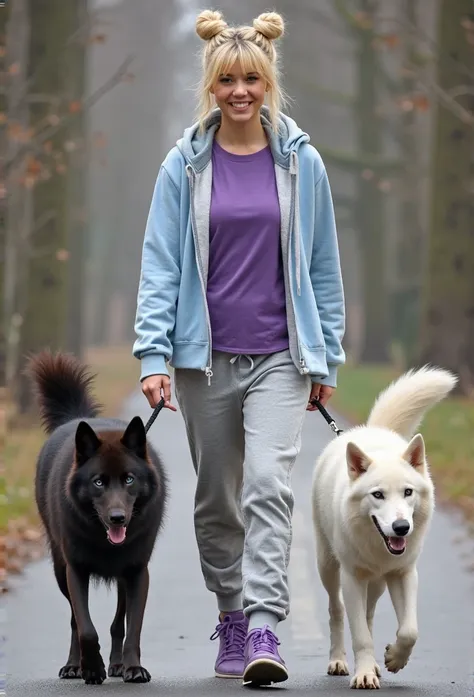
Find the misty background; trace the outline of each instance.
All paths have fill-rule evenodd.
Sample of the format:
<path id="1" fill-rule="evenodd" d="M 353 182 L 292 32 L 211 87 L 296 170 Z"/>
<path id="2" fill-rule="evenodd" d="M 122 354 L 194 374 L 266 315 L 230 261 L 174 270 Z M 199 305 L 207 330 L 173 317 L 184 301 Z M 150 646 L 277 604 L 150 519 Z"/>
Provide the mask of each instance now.
<path id="1" fill-rule="evenodd" d="M 0 246 L 2 311 L 0 339 L 0 388 L 6 389 L 21 413 L 31 409 L 30 391 L 22 374 L 25 355 L 44 347 L 68 349 L 81 357 L 87 346 L 132 344 L 143 235 L 156 176 L 164 156 L 195 118 L 195 88 L 200 70 L 199 53 L 202 45 L 193 28 L 197 13 L 207 7 L 190 0 L 13 0 L 0 9 L 2 35 L 0 112 L 2 225 Z M 279 45 L 284 88 L 293 100 L 287 111 L 308 134 L 326 164 L 335 202 L 347 308 L 347 328 L 344 345 L 351 363 L 396 364 L 401 370 L 429 360 L 461 375 L 459 392 L 472 397 L 474 385 L 474 9 L 473 0 L 276 0 L 271 7 L 259 0 L 218 0 L 210 6 L 223 12 L 228 23 L 250 23 L 259 13 L 272 8 L 284 15 L 287 30 Z"/>

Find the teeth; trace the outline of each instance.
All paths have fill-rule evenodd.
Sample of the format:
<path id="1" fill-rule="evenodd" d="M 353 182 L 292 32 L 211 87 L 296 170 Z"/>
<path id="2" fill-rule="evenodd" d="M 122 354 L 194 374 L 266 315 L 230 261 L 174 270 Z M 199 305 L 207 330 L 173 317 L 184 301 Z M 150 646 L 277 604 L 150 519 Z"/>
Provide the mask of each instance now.
<path id="1" fill-rule="evenodd" d="M 249 104 L 248 102 L 242 103 L 235 103 L 235 102 L 231 105 L 235 108 L 246 108 Z"/>

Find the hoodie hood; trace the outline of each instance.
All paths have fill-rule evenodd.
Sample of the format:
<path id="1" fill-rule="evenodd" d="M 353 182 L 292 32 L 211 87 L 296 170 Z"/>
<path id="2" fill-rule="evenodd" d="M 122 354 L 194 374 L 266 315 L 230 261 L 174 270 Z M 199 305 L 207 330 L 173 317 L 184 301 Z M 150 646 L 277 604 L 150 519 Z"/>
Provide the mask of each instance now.
<path id="1" fill-rule="evenodd" d="M 301 144 L 310 142 L 309 134 L 300 129 L 293 119 L 280 112 L 278 133 L 274 132 L 271 126 L 268 106 L 261 106 L 261 123 L 267 135 L 275 162 L 285 168 L 290 169 L 292 151 L 296 154 Z M 206 119 L 204 132 L 199 133 L 199 124 L 195 123 L 184 131 L 183 137 L 177 141 L 177 146 L 188 164 L 197 172 L 202 171 L 211 159 L 213 139 L 221 121 L 221 109 L 215 108 Z"/>

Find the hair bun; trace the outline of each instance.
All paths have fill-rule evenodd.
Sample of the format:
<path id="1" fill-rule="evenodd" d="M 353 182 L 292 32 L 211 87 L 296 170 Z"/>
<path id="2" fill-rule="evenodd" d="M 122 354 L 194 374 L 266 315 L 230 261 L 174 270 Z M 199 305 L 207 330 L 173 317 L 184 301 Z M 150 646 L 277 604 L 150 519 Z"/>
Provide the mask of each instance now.
<path id="1" fill-rule="evenodd" d="M 217 11 L 205 10 L 199 14 L 196 20 L 196 31 L 200 38 L 207 41 L 211 39 L 223 31 L 228 27 L 227 23 L 225 22 L 221 13 Z"/>
<path id="2" fill-rule="evenodd" d="M 264 36 L 269 40 L 275 40 L 284 34 L 284 22 L 282 17 L 280 14 L 273 12 L 268 13 L 264 13 L 258 16 L 253 22 L 253 26 L 256 31 Z"/>

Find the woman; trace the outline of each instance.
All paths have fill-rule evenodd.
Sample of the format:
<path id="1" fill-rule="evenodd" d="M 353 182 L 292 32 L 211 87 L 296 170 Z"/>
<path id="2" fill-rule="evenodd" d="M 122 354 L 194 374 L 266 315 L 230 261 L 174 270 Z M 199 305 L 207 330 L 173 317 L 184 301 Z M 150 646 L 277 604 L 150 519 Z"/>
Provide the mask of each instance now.
<path id="1" fill-rule="evenodd" d="M 214 638 L 221 639 L 214 671 L 218 677 L 238 678 L 258 685 L 287 680 L 288 671 L 278 651 L 277 624 L 289 614 L 287 571 L 290 550 L 293 497 L 290 485 L 291 470 L 299 450 L 305 410 L 315 410 L 308 401 L 316 396 L 325 405 L 336 385 L 337 366 L 343 363 L 344 302 L 332 199 L 324 165 L 305 132 L 279 110 L 281 97 L 274 40 L 283 34 L 283 19 L 276 13 L 261 14 L 250 27 L 229 27 L 218 12 L 204 11 L 197 19 L 197 33 L 204 41 L 200 118 L 166 156 L 158 174 L 145 235 L 136 324 L 137 339 L 132 352 L 141 362 L 142 389 L 152 407 L 164 396 L 167 408 L 174 410 L 167 361 L 174 367 L 176 397 L 184 417 L 197 480 L 195 504 L 195 530 L 206 587 L 216 595 L 220 615 Z"/>

